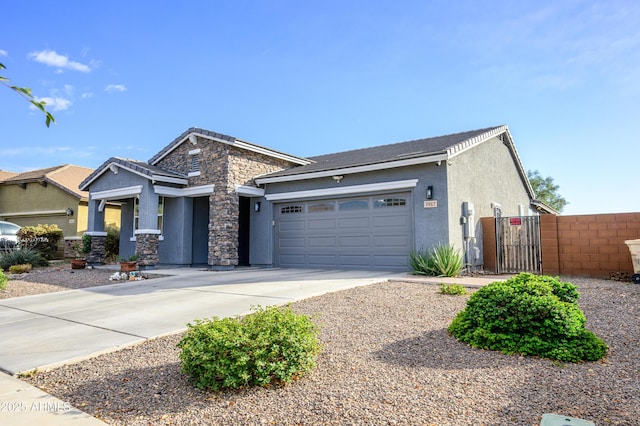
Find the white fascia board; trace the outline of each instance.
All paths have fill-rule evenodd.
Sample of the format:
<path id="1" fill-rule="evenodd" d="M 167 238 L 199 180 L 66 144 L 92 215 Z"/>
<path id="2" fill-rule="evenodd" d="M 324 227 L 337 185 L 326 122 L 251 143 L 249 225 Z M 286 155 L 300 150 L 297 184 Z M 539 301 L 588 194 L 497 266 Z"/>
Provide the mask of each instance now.
<path id="1" fill-rule="evenodd" d="M 142 192 L 143 186 L 141 185 L 134 186 L 101 191 L 91 192 L 89 197 L 93 200 L 105 200 L 114 199 L 137 196 Z"/>
<path id="2" fill-rule="evenodd" d="M 257 197 L 261 197 L 265 195 L 265 190 L 261 188 L 254 187 L 241 185 L 236 185 L 235 188 L 236 193 L 243 196 Z"/>
<path id="3" fill-rule="evenodd" d="M 508 130 L 507 126 L 501 126 L 497 128 L 485 133 L 479 135 L 473 138 L 464 141 L 451 147 L 447 151 L 450 159 L 476 146 L 481 143 L 486 141 L 494 137 L 498 136 Z"/>
<path id="4" fill-rule="evenodd" d="M 233 146 L 266 155 L 270 157 L 276 158 L 302 165 L 311 164 L 313 161 L 271 150 L 267 148 L 261 147 L 236 139 L 232 142 L 222 139 L 196 132 L 192 132 L 187 135 L 181 140 L 179 141 L 161 157 L 156 160 L 153 164 L 154 165 L 169 154 L 188 139 L 190 135 L 196 135 L 201 138 L 222 143 L 228 145 Z"/>
<path id="5" fill-rule="evenodd" d="M 418 185 L 419 179 L 413 179 L 409 180 L 395 181 L 369 184 L 346 186 L 318 189 L 314 190 L 296 191 L 282 193 L 266 194 L 265 197 L 267 201 L 278 201 L 294 199 L 333 196 L 339 196 L 363 193 L 388 191 L 412 188 Z"/>
<path id="6" fill-rule="evenodd" d="M 343 175 L 384 170 L 421 164 L 434 163 L 440 161 L 445 161 L 449 158 L 447 154 L 439 154 L 430 156 L 408 159 L 367 165 L 330 170 L 294 175 L 275 177 L 255 178 L 256 183 L 260 185 L 270 183 L 274 183 L 287 182 Z"/>
<path id="7" fill-rule="evenodd" d="M 189 197 L 206 196 L 214 193 L 215 186 L 213 183 L 209 185 L 205 185 L 185 188 L 181 188 L 169 187 L 158 185 L 154 185 L 154 192 L 158 195 L 170 197 Z"/>
<path id="8" fill-rule="evenodd" d="M 34 216 L 39 216 L 62 215 L 66 215 L 66 209 L 62 210 L 44 210 L 36 211 L 14 212 L 0 213 L 1 216 L 11 217 Z"/>
<path id="9" fill-rule="evenodd" d="M 187 179 L 170 177 L 158 175 L 152 175 L 151 179 L 154 183 L 157 182 L 161 182 L 177 184 L 185 185 L 189 184 Z"/>

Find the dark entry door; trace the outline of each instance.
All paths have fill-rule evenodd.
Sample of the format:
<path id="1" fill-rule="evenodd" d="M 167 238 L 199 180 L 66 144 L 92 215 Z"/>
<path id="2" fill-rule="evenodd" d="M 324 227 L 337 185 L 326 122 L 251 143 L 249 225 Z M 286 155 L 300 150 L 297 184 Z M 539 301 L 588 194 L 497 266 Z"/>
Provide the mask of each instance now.
<path id="1" fill-rule="evenodd" d="M 239 217 L 238 240 L 238 261 L 240 266 L 250 266 L 250 221 L 251 205 L 250 198 L 239 196 Z"/>
<path id="2" fill-rule="evenodd" d="M 209 219 L 209 197 L 195 197 L 193 200 L 193 224 L 192 247 L 192 265 L 208 265 L 208 237 Z"/>

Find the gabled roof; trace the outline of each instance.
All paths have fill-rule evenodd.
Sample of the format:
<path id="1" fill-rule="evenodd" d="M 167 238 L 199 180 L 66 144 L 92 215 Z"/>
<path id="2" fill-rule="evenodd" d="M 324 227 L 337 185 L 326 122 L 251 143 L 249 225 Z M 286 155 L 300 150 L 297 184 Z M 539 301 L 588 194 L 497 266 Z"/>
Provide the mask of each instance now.
<path id="1" fill-rule="evenodd" d="M 101 165 L 81 182 L 79 186 L 83 190 L 87 189 L 90 184 L 103 174 L 109 171 L 117 173 L 119 169 L 123 169 L 151 180 L 188 185 L 187 176 L 178 172 L 151 165 L 145 162 L 117 157 L 111 157 Z"/>
<path id="2" fill-rule="evenodd" d="M 543 202 L 539 200 L 531 200 L 530 205 L 540 214 L 549 214 L 558 216 L 559 212 L 555 210 L 555 209 Z"/>
<path id="3" fill-rule="evenodd" d="M 0 182 L 4 181 L 4 180 L 14 176 L 18 174 L 18 173 L 1 170 L 0 171 Z"/>
<path id="4" fill-rule="evenodd" d="M 79 185 L 85 178 L 91 174 L 92 169 L 68 164 L 48 168 L 35 170 L 16 174 L 0 182 L 5 185 L 13 184 L 20 185 L 36 182 L 44 185 L 51 184 L 79 198 L 87 197 L 88 193 L 79 189 Z"/>
<path id="5" fill-rule="evenodd" d="M 260 185 L 268 183 L 285 182 L 388 169 L 419 164 L 445 162 L 473 147 L 494 137 L 499 137 L 509 148 L 516 167 L 529 194 L 533 199 L 533 192 L 507 126 L 503 125 L 447 135 L 335 153 L 312 157 L 313 163 L 272 173 L 256 178 L 256 182 Z"/>
<path id="6" fill-rule="evenodd" d="M 148 163 L 152 165 L 156 164 L 179 146 L 188 141 L 191 135 L 197 136 L 204 139 L 222 143 L 239 148 L 255 152 L 272 157 L 282 159 L 299 165 L 309 164 L 311 161 L 307 159 L 295 156 L 278 151 L 238 139 L 232 136 L 214 132 L 200 128 L 193 127 L 184 132 L 149 160 Z"/>

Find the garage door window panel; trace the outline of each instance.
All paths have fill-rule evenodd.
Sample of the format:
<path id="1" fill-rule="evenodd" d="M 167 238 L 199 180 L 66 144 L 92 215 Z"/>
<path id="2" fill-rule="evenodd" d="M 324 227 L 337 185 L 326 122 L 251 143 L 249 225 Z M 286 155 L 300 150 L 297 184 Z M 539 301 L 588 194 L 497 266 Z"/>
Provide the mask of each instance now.
<path id="1" fill-rule="evenodd" d="M 309 204 L 308 207 L 308 212 L 311 213 L 331 212 L 335 211 L 335 203 L 324 202 L 322 203 L 317 203 Z"/>
<path id="2" fill-rule="evenodd" d="M 378 199 L 374 201 L 374 208 L 397 207 L 406 206 L 406 202 L 407 203 L 405 198 L 385 198 L 383 199 Z"/>
<path id="3" fill-rule="evenodd" d="M 344 201 L 339 203 L 339 210 L 342 211 L 361 210 L 365 210 L 369 209 L 369 200 L 350 200 Z"/>

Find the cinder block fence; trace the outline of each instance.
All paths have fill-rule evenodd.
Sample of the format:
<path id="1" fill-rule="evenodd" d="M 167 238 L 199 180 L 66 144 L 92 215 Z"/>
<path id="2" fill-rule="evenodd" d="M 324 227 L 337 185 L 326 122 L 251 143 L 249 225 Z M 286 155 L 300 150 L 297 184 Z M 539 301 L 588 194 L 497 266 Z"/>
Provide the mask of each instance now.
<path id="1" fill-rule="evenodd" d="M 624 240 L 640 239 L 640 213 L 619 213 L 612 214 L 560 216 L 546 215 L 540 216 L 540 225 L 542 273 L 550 275 L 561 275 L 584 276 L 603 278 L 631 276 L 634 272 L 629 250 Z M 482 218 L 485 271 L 496 271 L 495 238 L 495 224 L 493 218 Z"/>

